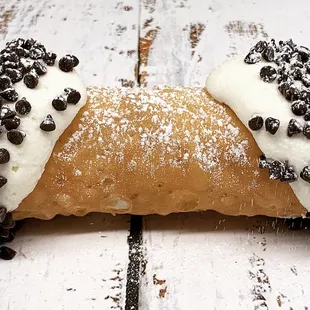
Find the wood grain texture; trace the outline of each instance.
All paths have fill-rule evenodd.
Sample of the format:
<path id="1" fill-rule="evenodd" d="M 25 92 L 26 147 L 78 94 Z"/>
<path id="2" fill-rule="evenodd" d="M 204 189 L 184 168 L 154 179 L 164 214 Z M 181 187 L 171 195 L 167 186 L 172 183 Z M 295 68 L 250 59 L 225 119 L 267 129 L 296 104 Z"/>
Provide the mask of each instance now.
<path id="1" fill-rule="evenodd" d="M 27 220 L 11 246 L 17 250 L 17 255 L 12 262 L 0 262 L 1 277 L 0 284 L 1 309 L 125 309 L 126 273 L 128 258 L 128 247 L 127 240 L 130 216 L 113 217 L 109 215 L 95 214 L 82 218 L 59 218 L 46 222 Z M 139 0 L 113 1 L 104 1 L 92 0 L 88 1 L 60 0 L 41 1 L 17 0 L 6 1 L 0 0 L 0 28 L 1 48 L 5 41 L 18 37 L 34 37 L 47 46 L 50 50 L 62 55 L 69 52 L 77 55 L 80 60 L 79 70 L 86 85 L 96 84 L 117 87 L 135 85 L 137 80 L 136 74 L 138 58 L 137 48 L 138 42 Z"/>
<path id="2" fill-rule="evenodd" d="M 243 309 L 247 310 L 300 309 L 309 309 L 310 302 L 308 288 L 308 245 L 309 235 L 304 231 L 293 233 L 286 230 L 284 226 L 276 224 L 272 219 L 266 220 L 259 218 L 230 218 L 208 212 L 199 214 L 173 215 L 164 218 L 153 216 L 145 217 L 143 234 L 144 256 L 144 270 L 141 281 L 140 298 L 140 308 L 149 310 L 160 309 L 198 310 L 203 309 Z M 251 45 L 260 39 L 271 37 L 285 40 L 291 37 L 301 45 L 309 45 L 310 41 L 306 33 L 310 11 L 301 0 L 292 2 L 272 1 L 263 0 L 259 1 L 190 0 L 143 0 L 141 8 L 140 37 L 140 52 L 141 56 L 140 79 L 144 87 L 159 84 L 203 86 L 206 78 L 213 67 L 235 54 L 247 51 Z M 298 14 L 299 19 L 293 24 L 288 22 L 290 16 Z M 302 6 L 303 13 L 299 14 Z M 264 285 L 260 287 L 262 280 Z"/>

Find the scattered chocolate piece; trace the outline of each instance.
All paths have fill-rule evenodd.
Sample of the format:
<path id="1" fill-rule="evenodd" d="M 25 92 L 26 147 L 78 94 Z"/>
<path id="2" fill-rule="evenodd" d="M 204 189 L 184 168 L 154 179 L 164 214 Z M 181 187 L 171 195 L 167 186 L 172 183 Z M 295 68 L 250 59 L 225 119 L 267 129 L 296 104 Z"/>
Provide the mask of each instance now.
<path id="1" fill-rule="evenodd" d="M 4 164 L 8 162 L 9 162 L 10 158 L 10 153 L 4 148 L 0 148 L 0 164 Z M 1 206 L 0 208 L 0 223 L 1 221 Z"/>
<path id="2" fill-rule="evenodd" d="M 20 118 L 16 116 L 12 117 L 14 118 L 3 119 L 1 122 L 1 125 L 6 126 L 4 127 L 8 130 L 17 129 L 19 127 L 20 123 Z"/>
<path id="3" fill-rule="evenodd" d="M 72 57 L 67 55 L 67 56 L 62 57 L 59 61 L 59 68 L 64 72 L 69 72 L 73 70 L 74 66 L 74 61 Z"/>
<path id="4" fill-rule="evenodd" d="M 49 131 L 53 131 L 57 128 L 56 127 L 55 123 L 51 115 L 49 114 L 48 114 L 45 119 L 44 119 L 40 125 L 40 128 L 44 131 L 51 132 Z"/>
<path id="5" fill-rule="evenodd" d="M 9 231 L 10 233 L 9 229 L 7 229 L 1 228 L 0 231 L 0 238 L 3 239 L 7 239 L 9 236 Z"/>
<path id="6" fill-rule="evenodd" d="M 31 104 L 27 101 L 25 97 L 22 98 L 16 102 L 15 107 L 16 112 L 21 115 L 26 115 L 30 113 L 31 109 Z"/>
<path id="7" fill-rule="evenodd" d="M 2 64 L 2 65 L 4 69 L 9 69 L 7 68 L 16 69 L 18 67 L 18 63 L 7 61 Z"/>
<path id="8" fill-rule="evenodd" d="M 27 39 L 23 45 L 21 46 L 24 48 L 28 50 L 30 50 L 33 45 L 34 45 L 36 41 L 32 38 L 31 39 Z"/>
<path id="9" fill-rule="evenodd" d="M 22 73 L 25 74 L 29 72 L 30 72 L 32 66 L 32 62 L 27 59 L 21 59 L 20 63 L 20 67 L 19 67 Z"/>
<path id="10" fill-rule="evenodd" d="M 4 220 L 6 216 L 7 212 L 7 210 L 4 206 L 0 206 L 0 222 L 1 224 Z"/>
<path id="11" fill-rule="evenodd" d="M 15 222 L 13 218 L 11 211 L 10 213 L 7 213 L 5 218 L 3 222 L 0 223 L 0 226 L 4 228 L 5 229 L 10 229 L 14 227 L 15 226 Z"/>
<path id="12" fill-rule="evenodd" d="M 43 57 L 44 53 L 44 51 L 39 47 L 35 45 L 32 47 L 31 48 L 29 52 L 29 57 L 34 60 L 41 59 Z"/>
<path id="13" fill-rule="evenodd" d="M 303 63 L 304 63 L 308 62 L 310 55 L 310 50 L 307 48 L 303 46 L 301 46 L 297 49 L 298 53 L 298 60 L 299 60 Z"/>
<path id="14" fill-rule="evenodd" d="M 24 76 L 24 82 L 27 87 L 32 89 L 36 87 L 37 86 L 39 81 L 39 77 L 35 70 L 32 70 Z"/>
<path id="15" fill-rule="evenodd" d="M 267 168 L 271 167 L 270 166 L 265 156 L 266 155 L 261 155 L 259 159 L 259 168 L 263 169 Z"/>
<path id="16" fill-rule="evenodd" d="M 252 117 L 249 121 L 248 124 L 250 129 L 254 131 L 258 131 L 259 130 L 263 127 L 263 122 L 264 124 L 263 118 L 260 116 L 254 116 L 256 117 Z"/>
<path id="17" fill-rule="evenodd" d="M 260 76 L 263 81 L 268 83 L 272 82 L 276 79 L 277 75 L 277 72 L 275 68 L 271 66 L 265 66 L 261 68 L 260 72 Z"/>
<path id="18" fill-rule="evenodd" d="M 265 49 L 262 53 L 262 57 L 268 62 L 270 62 L 274 61 L 275 54 L 274 51 L 273 47 L 269 45 Z"/>
<path id="19" fill-rule="evenodd" d="M 13 118 L 16 114 L 16 112 L 10 109 L 11 108 L 7 105 L 3 105 L 1 108 L 0 117 L 1 120 L 9 118 Z"/>
<path id="20" fill-rule="evenodd" d="M 7 138 L 12 144 L 19 145 L 22 143 L 26 135 L 22 131 L 15 129 L 14 129 L 7 132 Z"/>
<path id="21" fill-rule="evenodd" d="M 304 134 L 306 138 L 310 139 L 310 125 L 306 124 L 305 124 L 303 128 L 303 134 Z"/>
<path id="22" fill-rule="evenodd" d="M 55 63 L 55 59 L 56 61 L 57 55 L 54 53 L 48 52 L 44 54 L 43 57 L 43 61 L 49 66 L 53 66 Z"/>
<path id="23" fill-rule="evenodd" d="M 298 100 L 297 101 L 293 101 L 292 104 L 291 109 L 292 111 L 296 116 L 300 116 L 304 115 L 307 111 L 307 105 L 304 101 Z"/>
<path id="24" fill-rule="evenodd" d="M 70 57 L 71 57 L 73 61 L 74 67 L 78 66 L 79 64 L 79 59 L 75 56 L 71 54 L 68 54 L 65 56 Z"/>
<path id="25" fill-rule="evenodd" d="M 267 45 L 268 45 L 266 41 L 260 41 L 255 45 L 254 49 L 256 52 L 261 53 L 266 49 Z"/>
<path id="26" fill-rule="evenodd" d="M 11 87 L 12 83 L 10 78 L 7 76 L 1 76 L 0 79 L 0 91 L 3 91 Z"/>
<path id="27" fill-rule="evenodd" d="M 279 161 L 275 160 L 269 165 L 269 178 L 272 180 L 281 179 L 285 171 L 285 165 Z"/>
<path id="28" fill-rule="evenodd" d="M 11 79 L 12 83 L 16 83 L 20 81 L 21 79 L 22 81 L 23 76 L 21 72 L 22 71 L 20 71 L 16 69 L 7 68 L 6 70 L 5 68 L 5 74 Z"/>
<path id="29" fill-rule="evenodd" d="M 286 168 L 280 179 L 281 182 L 284 182 L 291 183 L 295 181 L 297 181 L 298 177 L 294 170 L 294 168 L 289 166 L 286 166 Z"/>
<path id="30" fill-rule="evenodd" d="M 249 64 L 253 64 L 257 63 L 261 61 L 261 56 L 260 54 L 255 52 L 256 51 L 250 51 L 247 55 L 244 60 L 245 63 Z"/>
<path id="31" fill-rule="evenodd" d="M 310 183 L 310 166 L 306 166 L 306 168 L 305 166 L 300 174 L 300 177 L 305 181 L 309 183 Z"/>
<path id="32" fill-rule="evenodd" d="M 304 116 L 304 120 L 306 121 L 310 121 L 310 110 L 309 112 L 308 110 Z"/>
<path id="33" fill-rule="evenodd" d="M 20 57 L 28 57 L 29 55 L 29 51 L 21 47 L 17 47 L 15 50 L 16 54 Z"/>
<path id="34" fill-rule="evenodd" d="M 7 183 L 7 179 L 5 177 L 1 176 L 0 177 L 0 188 L 1 188 Z"/>
<path id="35" fill-rule="evenodd" d="M 288 137 L 292 137 L 293 135 L 301 133 L 303 129 L 301 125 L 297 120 L 293 119 L 291 119 L 288 125 L 287 131 L 287 135 Z"/>
<path id="36" fill-rule="evenodd" d="M 81 95 L 77 90 L 70 88 L 65 88 L 64 90 L 66 94 L 66 99 L 67 103 L 73 104 L 77 104 L 80 100 L 81 99 Z"/>
<path id="37" fill-rule="evenodd" d="M 67 102 L 63 96 L 57 96 L 54 100 L 53 98 L 52 104 L 54 108 L 58 111 L 63 111 L 67 109 Z"/>
<path id="38" fill-rule="evenodd" d="M 16 254 L 16 251 L 8 247 L 4 246 L 0 247 L 0 258 L 4 260 L 10 260 L 14 258 Z"/>
<path id="39" fill-rule="evenodd" d="M 34 61 L 31 68 L 35 70 L 38 75 L 43 75 L 47 73 L 47 68 L 39 61 Z"/>
<path id="40" fill-rule="evenodd" d="M 11 102 L 15 102 L 18 98 L 18 93 L 14 90 L 16 89 L 11 88 L 7 88 L 7 89 L 1 92 L 0 91 L 0 96 L 4 99 Z"/>
<path id="41" fill-rule="evenodd" d="M 265 125 L 266 131 L 272 134 L 273 136 L 278 130 L 280 125 L 280 121 L 277 119 L 270 117 L 268 117 L 265 121 Z"/>

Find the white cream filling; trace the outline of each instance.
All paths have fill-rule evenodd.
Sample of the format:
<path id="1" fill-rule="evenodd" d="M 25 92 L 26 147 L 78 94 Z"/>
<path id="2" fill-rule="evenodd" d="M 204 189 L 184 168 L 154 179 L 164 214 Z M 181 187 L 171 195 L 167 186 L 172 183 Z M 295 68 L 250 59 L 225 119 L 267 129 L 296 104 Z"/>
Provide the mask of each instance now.
<path id="1" fill-rule="evenodd" d="M 264 120 L 268 117 L 272 117 L 280 120 L 280 127 L 276 134 L 272 135 L 265 130 L 265 125 L 260 131 L 253 131 L 249 129 L 263 153 L 268 157 L 277 160 L 284 161 L 288 160 L 289 165 L 293 166 L 298 176 L 304 167 L 310 165 L 310 140 L 305 137 L 302 133 L 291 137 L 287 137 L 287 128 L 289 121 L 293 118 L 299 121 L 303 125 L 305 122 L 302 117 L 295 116 L 291 110 L 291 105 L 282 95 L 278 89 L 278 85 L 276 81 L 272 83 L 266 83 L 262 81 L 259 74 L 262 67 L 268 64 L 277 68 L 275 64 L 263 61 L 256 64 L 248 64 L 244 63 L 244 57 L 239 56 L 226 62 L 217 68 L 211 73 L 206 82 L 206 86 L 209 93 L 217 100 L 228 105 L 247 128 L 249 128 L 248 123 L 252 116 L 257 115 L 262 116 Z M 301 203 L 309 212 L 310 209 L 310 201 L 309 197 L 310 189 L 310 184 L 306 182 L 299 177 L 297 181 L 290 184 L 294 192 Z"/>
<path id="2" fill-rule="evenodd" d="M 31 112 L 27 115 L 23 116 L 18 115 L 21 119 L 21 125 L 17 128 L 27 134 L 21 145 L 14 145 L 7 140 L 5 130 L 0 136 L 0 148 L 4 148 L 8 150 L 10 154 L 10 162 L 0 165 L 1 175 L 7 178 L 7 184 L 0 189 L 0 205 L 5 206 L 9 212 L 17 208 L 24 198 L 32 192 L 40 178 L 44 170 L 46 164 L 59 137 L 72 121 L 80 109 L 86 102 L 87 96 L 85 87 L 78 74 L 74 71 L 67 73 L 59 70 L 57 61 L 54 66 L 47 66 L 47 73 L 39 78 L 39 83 L 37 87 L 33 89 L 27 88 L 23 81 L 13 84 L 13 86 L 19 95 L 19 99 L 25 96 L 32 106 Z M 52 105 L 52 101 L 55 97 L 64 93 L 64 88 L 71 87 L 81 93 L 81 100 L 76 105 L 68 104 L 68 108 L 64 111 L 59 112 L 54 109 Z M 48 114 L 51 114 L 56 124 L 56 129 L 51 132 L 46 132 L 40 129 L 40 124 Z M 15 103 L 8 103 L 9 107 L 14 110 Z"/>

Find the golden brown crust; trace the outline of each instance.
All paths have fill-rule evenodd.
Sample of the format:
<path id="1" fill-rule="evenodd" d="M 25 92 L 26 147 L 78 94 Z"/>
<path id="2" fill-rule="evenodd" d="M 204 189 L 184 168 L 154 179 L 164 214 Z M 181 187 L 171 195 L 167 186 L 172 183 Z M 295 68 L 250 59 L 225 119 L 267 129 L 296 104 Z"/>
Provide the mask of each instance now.
<path id="1" fill-rule="evenodd" d="M 42 176 L 35 189 L 22 203 L 14 214 L 16 218 L 34 217 L 49 219 L 58 214 L 71 215 L 83 215 L 90 212 L 145 214 L 157 213 L 165 215 L 174 212 L 198 211 L 212 209 L 228 215 L 254 215 L 261 214 L 270 216 L 293 217 L 304 215 L 306 211 L 300 204 L 288 184 L 269 180 L 267 171 L 258 170 L 258 157 L 262 154 L 250 133 L 229 108 L 216 102 L 203 89 L 158 87 L 150 90 L 142 89 L 112 89 L 94 88 L 90 89 L 88 102 L 59 140 Z"/>

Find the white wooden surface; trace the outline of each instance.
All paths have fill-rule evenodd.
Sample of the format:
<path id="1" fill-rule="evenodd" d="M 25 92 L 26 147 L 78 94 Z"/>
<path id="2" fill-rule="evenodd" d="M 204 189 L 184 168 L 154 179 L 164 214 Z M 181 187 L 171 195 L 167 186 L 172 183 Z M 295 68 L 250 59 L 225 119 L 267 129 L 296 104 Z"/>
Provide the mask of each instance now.
<path id="1" fill-rule="evenodd" d="M 17 255 L 12 262 L 0 261 L 0 309 L 76 309 L 123 309 L 125 301 L 126 270 L 128 259 L 128 247 L 127 240 L 130 216 L 113 217 L 109 215 L 96 214 L 80 218 L 59 218 L 47 222 L 32 220 L 27 220 L 12 245 L 17 251 Z M 22 36 L 35 38 L 60 55 L 68 51 L 75 54 L 81 59 L 79 69 L 86 85 L 95 84 L 110 86 L 133 85 L 136 79 L 135 73 L 137 62 L 139 0 L 113 1 L 103 1 L 93 0 L 85 1 L 63 0 L 35 1 L 31 0 L 14 1 L 0 0 L 0 26 L 1 48 L 6 40 Z"/>
<path id="2" fill-rule="evenodd" d="M 142 278 L 140 293 L 140 307 L 147 310 L 164 309 L 192 310 L 235 309 L 254 310 L 293 309 L 310 310 L 309 265 L 309 231 L 290 232 L 282 225 L 273 225 L 273 219 L 254 218 L 250 219 L 227 217 L 210 212 L 196 214 L 184 215 L 172 215 L 167 217 L 149 216 L 144 218 L 144 229 L 143 233 L 145 268 Z M 140 20 L 143 48 L 147 47 L 148 57 L 142 60 L 140 73 L 142 84 L 146 86 L 161 84 L 202 86 L 211 68 L 236 53 L 244 52 L 256 41 L 269 36 L 284 40 L 292 37 L 297 42 L 306 46 L 310 44 L 310 39 L 308 35 L 310 9 L 306 1 L 299 0 L 295 1 L 239 0 L 232 1 L 218 0 L 143 0 Z M 268 278 L 269 284 L 264 284 L 262 293 L 266 306 L 252 290 L 260 291 L 259 280 Z M 296 17 L 292 23 L 292 16 Z"/>

